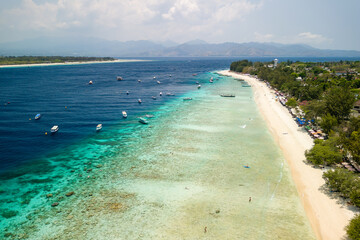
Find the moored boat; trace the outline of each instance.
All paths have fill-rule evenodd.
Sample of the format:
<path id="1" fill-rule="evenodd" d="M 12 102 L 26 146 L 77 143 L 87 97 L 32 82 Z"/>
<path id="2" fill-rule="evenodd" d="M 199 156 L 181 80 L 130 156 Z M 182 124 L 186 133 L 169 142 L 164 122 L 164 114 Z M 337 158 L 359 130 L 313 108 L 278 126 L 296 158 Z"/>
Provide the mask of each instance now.
<path id="1" fill-rule="evenodd" d="M 192 98 L 188 97 L 182 99 L 185 101 L 192 100 Z"/>
<path id="2" fill-rule="evenodd" d="M 56 125 L 54 125 L 51 129 L 51 133 L 53 133 L 53 134 L 57 132 L 59 129 L 60 128 Z"/>
<path id="3" fill-rule="evenodd" d="M 35 120 L 37 120 L 41 118 L 41 114 L 39 113 L 35 115 Z"/>
<path id="4" fill-rule="evenodd" d="M 138 102 L 139 104 L 143 102 L 142 101 L 141 99 L 138 99 Z"/>
<path id="5" fill-rule="evenodd" d="M 139 120 L 140 123 L 144 124 L 148 124 L 148 121 L 144 118 L 140 117 Z"/>
<path id="6" fill-rule="evenodd" d="M 93 83 L 90 79 L 89 84 L 89 85 L 93 84 Z"/>
<path id="7" fill-rule="evenodd" d="M 124 118 L 127 118 L 127 115 L 126 111 L 122 111 L 122 114 Z"/>
<path id="8" fill-rule="evenodd" d="M 152 99 L 154 100 L 158 99 L 154 96 L 152 96 Z"/>
<path id="9" fill-rule="evenodd" d="M 162 96 L 162 92 L 160 92 L 159 95 Z"/>
<path id="10" fill-rule="evenodd" d="M 162 82 L 158 81 L 157 80 L 157 84 L 160 84 Z"/>
<path id="11" fill-rule="evenodd" d="M 124 79 L 120 76 L 117 76 L 117 80 L 120 81 Z"/>
<path id="12" fill-rule="evenodd" d="M 199 90 L 201 87 L 200 83 L 197 87 Z"/>
<path id="13" fill-rule="evenodd" d="M 235 95 L 233 94 L 222 94 L 219 96 L 224 97 L 235 97 Z"/>
<path id="14" fill-rule="evenodd" d="M 102 124 L 98 124 L 96 127 L 96 131 L 100 131 L 102 128 Z"/>

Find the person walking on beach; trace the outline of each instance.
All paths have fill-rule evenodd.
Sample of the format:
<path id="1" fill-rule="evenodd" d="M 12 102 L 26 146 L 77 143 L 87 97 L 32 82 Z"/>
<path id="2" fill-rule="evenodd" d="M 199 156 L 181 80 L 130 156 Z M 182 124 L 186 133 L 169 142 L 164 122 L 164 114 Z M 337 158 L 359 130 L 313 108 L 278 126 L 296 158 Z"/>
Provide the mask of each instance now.
<path id="1" fill-rule="evenodd" d="M 205 225 L 204 229 L 204 233 L 207 233 L 207 227 Z"/>
<path id="2" fill-rule="evenodd" d="M 249 203 L 250 203 L 252 199 L 251 198 L 250 196 L 249 198 Z"/>

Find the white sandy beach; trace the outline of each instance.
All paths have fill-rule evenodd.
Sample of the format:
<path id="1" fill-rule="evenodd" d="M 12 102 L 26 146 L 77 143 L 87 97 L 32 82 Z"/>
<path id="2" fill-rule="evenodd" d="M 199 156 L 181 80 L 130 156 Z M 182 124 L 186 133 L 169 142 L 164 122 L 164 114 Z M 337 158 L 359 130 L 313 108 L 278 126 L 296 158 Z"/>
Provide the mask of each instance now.
<path id="1" fill-rule="evenodd" d="M 340 199 L 335 197 L 333 199 L 326 190 L 322 190 L 325 182 L 322 177 L 322 170 L 314 168 L 304 162 L 305 159 L 304 152 L 312 147 L 313 141 L 307 133 L 298 127 L 286 108 L 276 101 L 274 91 L 268 88 L 265 83 L 247 75 L 236 73 L 226 70 L 218 72 L 219 74 L 244 79 L 252 86 L 256 103 L 268 126 L 276 142 L 279 144 L 290 167 L 293 179 L 296 185 L 300 198 L 313 229 L 318 239 L 344 239 L 346 234 L 344 227 L 348 224 L 350 219 L 354 216 L 354 212 Z"/>
<path id="2" fill-rule="evenodd" d="M 73 62 L 55 63 L 49 63 L 31 64 L 26 64 L 8 65 L 0 65 L 0 68 L 6 68 L 25 67 L 44 66 L 50 66 L 69 65 L 74 65 L 91 64 L 110 63 L 132 62 L 134 62 L 149 61 L 147 60 L 128 59 L 116 59 L 118 60 L 108 61 L 95 61 L 77 62 Z"/>

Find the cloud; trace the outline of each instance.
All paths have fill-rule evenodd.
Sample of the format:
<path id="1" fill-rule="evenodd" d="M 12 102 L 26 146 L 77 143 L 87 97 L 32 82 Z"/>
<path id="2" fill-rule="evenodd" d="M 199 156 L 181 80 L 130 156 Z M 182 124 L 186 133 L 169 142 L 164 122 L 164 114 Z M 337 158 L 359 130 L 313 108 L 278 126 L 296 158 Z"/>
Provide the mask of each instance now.
<path id="1" fill-rule="evenodd" d="M 259 42 L 269 42 L 273 40 L 274 39 L 274 35 L 272 34 L 260 34 L 262 33 L 255 32 L 254 34 L 255 36 L 255 40 Z"/>
<path id="2" fill-rule="evenodd" d="M 55 34 L 82 34 L 90 36 L 99 36 L 110 39 L 123 40 L 145 39 L 156 40 L 160 36 L 179 41 L 206 36 L 222 36 L 222 31 L 217 30 L 227 25 L 237 23 L 237 26 L 244 20 L 245 16 L 262 7 L 262 0 L 145 0 L 44 0 L 40 1 L 34 0 L 22 0 L 19 5 L 10 9 L 0 9 L 0 35 L 10 29 L 14 32 L 24 34 L 28 33 L 42 35 Z"/>
<path id="3" fill-rule="evenodd" d="M 299 34 L 298 35 L 300 41 L 301 41 L 317 43 L 321 43 L 330 40 L 319 34 L 314 34 L 310 32 L 304 32 Z"/>
<path id="4" fill-rule="evenodd" d="M 185 17 L 189 17 L 188 16 L 197 12 L 200 10 L 198 5 L 196 1 L 186 0 L 177 0 L 167 13 L 162 14 L 162 17 L 165 19 L 170 20 L 174 20 L 174 18 L 177 14 L 178 15 Z"/>

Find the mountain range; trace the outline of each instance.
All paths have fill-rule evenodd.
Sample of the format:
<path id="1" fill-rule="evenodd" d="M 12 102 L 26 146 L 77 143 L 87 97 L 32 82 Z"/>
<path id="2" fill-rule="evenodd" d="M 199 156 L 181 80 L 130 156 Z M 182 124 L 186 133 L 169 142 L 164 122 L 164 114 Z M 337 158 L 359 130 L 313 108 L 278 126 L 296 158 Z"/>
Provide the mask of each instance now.
<path id="1" fill-rule="evenodd" d="M 154 42 L 145 40 L 137 41 L 128 41 L 124 42 L 107 40 L 96 38 L 57 38 L 43 37 L 39 38 L 7 43 L 0 43 L 0 55 L 5 56 L 21 56 L 25 55 L 50 56 L 95 56 L 118 57 L 239 57 L 336 57 L 360 57 L 360 51 L 350 50 L 338 50 L 320 49 L 312 47 L 308 45 L 300 44 L 259 43 L 255 42 L 243 43 L 238 43 L 230 42 L 214 44 L 200 40 L 196 40 L 180 44 L 171 41 L 163 42 Z"/>

